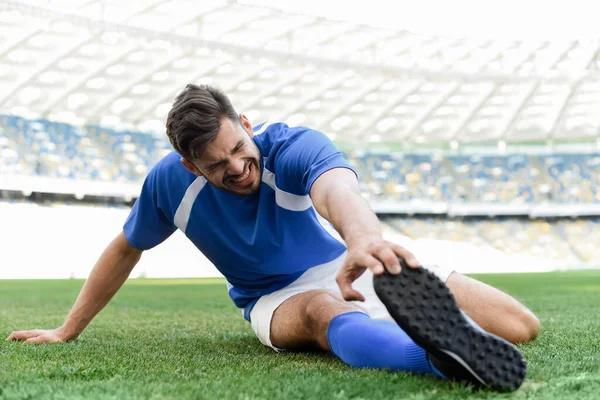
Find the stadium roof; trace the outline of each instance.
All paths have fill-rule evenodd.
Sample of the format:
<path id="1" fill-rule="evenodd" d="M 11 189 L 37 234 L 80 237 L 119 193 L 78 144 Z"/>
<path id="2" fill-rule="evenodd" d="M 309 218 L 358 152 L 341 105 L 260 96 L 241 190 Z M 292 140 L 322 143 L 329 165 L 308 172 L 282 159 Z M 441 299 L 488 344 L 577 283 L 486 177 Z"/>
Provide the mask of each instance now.
<path id="1" fill-rule="evenodd" d="M 247 114 L 251 121 L 281 120 L 318 128 L 333 138 L 365 142 L 480 142 L 598 138 L 600 134 L 600 40 L 520 40 L 441 37 L 338 21 L 224 0 L 165 0 L 141 2 L 94 0 L 0 0 L 0 111 L 79 124 L 94 123 L 113 127 L 163 132 L 166 115 L 176 94 L 188 83 L 212 83 L 227 91 L 237 109 Z"/>

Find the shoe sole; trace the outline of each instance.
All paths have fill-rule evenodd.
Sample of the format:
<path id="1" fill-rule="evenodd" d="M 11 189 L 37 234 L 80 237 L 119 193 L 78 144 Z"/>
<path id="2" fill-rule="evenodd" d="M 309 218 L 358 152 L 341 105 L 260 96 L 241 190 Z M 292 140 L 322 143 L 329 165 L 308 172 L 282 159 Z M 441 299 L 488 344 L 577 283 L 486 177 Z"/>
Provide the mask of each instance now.
<path id="1" fill-rule="evenodd" d="M 471 382 L 487 386 L 496 391 L 510 391 L 517 390 L 523 381 L 526 373 L 526 362 L 522 354 L 510 343 L 499 337 L 472 326 L 463 315 L 448 287 L 434 274 L 423 268 L 410 268 L 402 261 L 403 267 L 400 275 L 391 275 L 387 272 L 374 278 L 374 290 L 398 325 L 419 345 L 438 359 L 446 360 L 450 357 L 464 368 L 472 377 Z"/>

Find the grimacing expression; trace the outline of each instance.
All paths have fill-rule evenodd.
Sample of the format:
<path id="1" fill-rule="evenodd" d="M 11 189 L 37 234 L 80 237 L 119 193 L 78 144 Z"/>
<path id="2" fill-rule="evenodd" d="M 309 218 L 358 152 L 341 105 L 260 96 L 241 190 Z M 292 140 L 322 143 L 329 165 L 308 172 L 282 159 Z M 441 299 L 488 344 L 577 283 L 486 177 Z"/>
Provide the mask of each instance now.
<path id="1" fill-rule="evenodd" d="M 251 124 L 242 113 L 240 122 L 224 117 L 221 121 L 221 125 L 217 137 L 208 144 L 198 160 L 181 160 L 188 170 L 199 176 L 204 176 L 210 184 L 219 189 L 240 195 L 249 195 L 259 190 L 261 179 L 260 151 L 252 139 L 254 135 Z"/>

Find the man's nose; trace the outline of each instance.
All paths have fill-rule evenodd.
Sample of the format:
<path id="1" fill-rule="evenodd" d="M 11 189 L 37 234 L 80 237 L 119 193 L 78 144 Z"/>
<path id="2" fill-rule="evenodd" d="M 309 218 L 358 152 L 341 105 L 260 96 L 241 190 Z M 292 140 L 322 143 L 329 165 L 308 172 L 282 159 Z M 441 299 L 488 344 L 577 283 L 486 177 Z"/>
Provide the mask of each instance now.
<path id="1" fill-rule="evenodd" d="M 244 171 L 245 163 L 243 159 L 237 159 L 231 161 L 229 170 L 229 174 L 232 175 L 236 176 L 237 175 L 241 175 Z"/>

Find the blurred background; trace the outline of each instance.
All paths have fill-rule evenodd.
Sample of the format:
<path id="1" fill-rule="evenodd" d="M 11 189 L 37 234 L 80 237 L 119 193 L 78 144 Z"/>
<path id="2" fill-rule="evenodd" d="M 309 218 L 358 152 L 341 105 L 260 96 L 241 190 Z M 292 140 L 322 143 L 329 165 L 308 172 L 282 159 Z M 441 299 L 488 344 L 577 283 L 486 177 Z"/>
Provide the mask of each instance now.
<path id="1" fill-rule="evenodd" d="M 0 0 L 0 278 L 62 278 L 87 276 L 104 247 L 119 232 L 150 168 L 171 149 L 165 134 L 166 116 L 176 95 L 189 83 L 207 83 L 223 88 L 238 111 L 245 113 L 255 125 L 265 121 L 284 121 L 291 126 L 304 125 L 322 131 L 336 143 L 359 173 L 362 191 L 380 217 L 387 237 L 415 249 L 426 260 L 450 263 L 461 272 L 515 272 L 600 267 L 600 38 L 592 2 L 442 1 L 396 2 L 286 1 L 174 0 L 140 1 L 89 0 Z M 148 252 L 131 276 L 135 277 L 219 276 L 218 272 L 179 232 L 162 245 Z"/>

